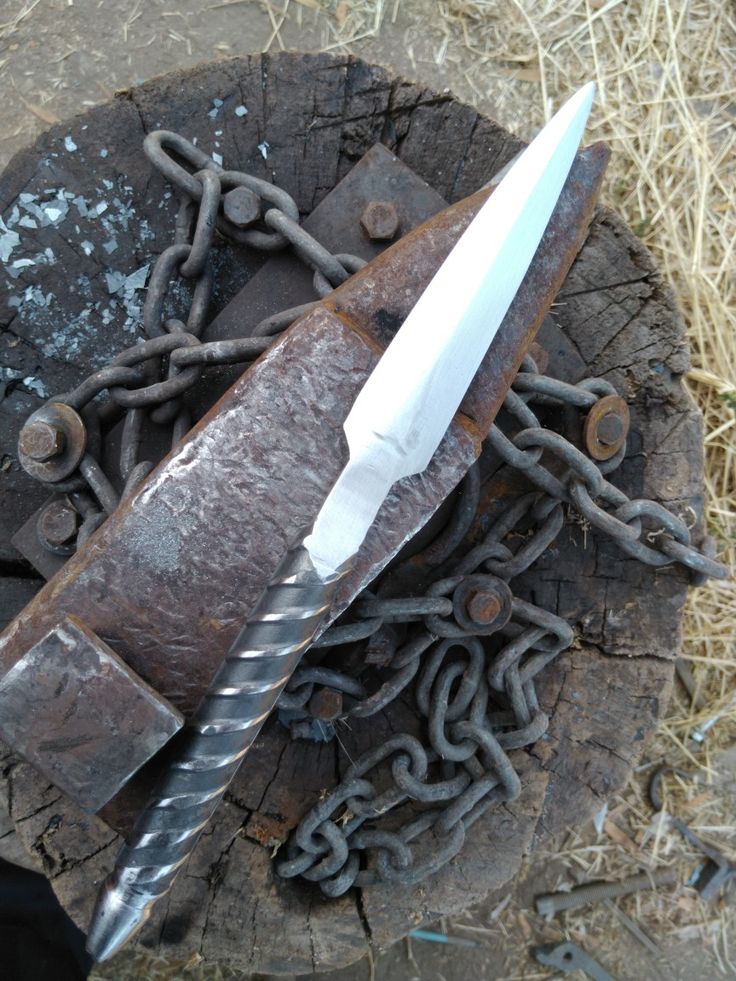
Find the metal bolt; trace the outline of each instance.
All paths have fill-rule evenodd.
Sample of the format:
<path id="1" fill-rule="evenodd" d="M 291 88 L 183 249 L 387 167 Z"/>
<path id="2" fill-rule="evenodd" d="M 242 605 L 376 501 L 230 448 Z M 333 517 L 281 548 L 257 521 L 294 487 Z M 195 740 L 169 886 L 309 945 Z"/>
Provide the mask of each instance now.
<path id="1" fill-rule="evenodd" d="M 49 545 L 56 546 L 64 545 L 73 540 L 77 533 L 78 512 L 63 501 L 54 501 L 43 510 L 38 520 L 38 530 L 40 535 Z"/>
<path id="2" fill-rule="evenodd" d="M 370 201 L 364 210 L 360 220 L 361 227 L 372 241 L 385 241 L 394 238 L 399 228 L 399 218 L 393 203 L 386 201 Z"/>
<path id="3" fill-rule="evenodd" d="M 602 418 L 598 424 L 596 432 L 599 441 L 607 446 L 615 444 L 622 436 L 624 432 L 624 423 L 620 416 L 614 413 L 610 412 Z"/>
<path id="4" fill-rule="evenodd" d="M 20 453 L 35 461 L 44 462 L 59 456 L 65 449 L 65 437 L 63 431 L 47 422 L 35 421 L 24 427 L 20 434 L 18 446 Z"/>
<path id="5" fill-rule="evenodd" d="M 315 718 L 324 721 L 332 721 L 342 715 L 343 709 L 343 698 L 340 692 L 331 688 L 322 688 L 313 694 L 309 702 L 308 707 L 309 713 Z"/>
<path id="6" fill-rule="evenodd" d="M 261 200 L 255 192 L 244 186 L 234 187 L 223 196 L 223 207 L 224 217 L 239 228 L 246 228 L 254 224 L 261 216 Z"/>
<path id="7" fill-rule="evenodd" d="M 535 902 L 537 913 L 541 916 L 551 916 L 561 911 L 599 902 L 608 898 L 613 898 L 659 887 L 673 885 L 679 881 L 677 870 L 666 868 L 650 873 L 632 876 L 618 882 L 597 882 L 578 887 L 566 892 L 547 894 L 536 897 Z"/>
<path id="8" fill-rule="evenodd" d="M 619 395 L 608 395 L 601 398 L 593 405 L 585 419 L 583 430 L 583 441 L 587 452 L 594 460 L 603 461 L 611 459 L 623 446 L 629 430 L 630 416 L 627 404 Z"/>
<path id="9" fill-rule="evenodd" d="M 481 624 L 487 624 L 492 623 L 501 612 L 502 604 L 501 598 L 495 591 L 485 590 L 479 590 L 471 594 L 466 604 L 466 610 L 470 618 L 475 622 Z"/>

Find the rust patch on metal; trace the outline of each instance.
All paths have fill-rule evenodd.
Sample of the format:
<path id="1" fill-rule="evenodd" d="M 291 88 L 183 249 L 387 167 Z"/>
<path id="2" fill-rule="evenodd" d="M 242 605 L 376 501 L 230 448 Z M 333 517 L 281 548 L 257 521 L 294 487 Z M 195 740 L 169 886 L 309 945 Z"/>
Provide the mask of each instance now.
<path id="1" fill-rule="evenodd" d="M 311 715 L 320 720 L 325 721 L 332 721 L 340 717 L 343 713 L 343 698 L 342 693 L 334 689 L 328 688 L 320 688 L 311 698 L 309 702 L 309 711 Z"/>
<path id="2" fill-rule="evenodd" d="M 279 815 L 270 815 L 255 811 L 250 816 L 243 830 L 245 836 L 255 841 L 264 847 L 272 849 L 277 848 L 286 841 L 292 828 L 296 822 Z"/>

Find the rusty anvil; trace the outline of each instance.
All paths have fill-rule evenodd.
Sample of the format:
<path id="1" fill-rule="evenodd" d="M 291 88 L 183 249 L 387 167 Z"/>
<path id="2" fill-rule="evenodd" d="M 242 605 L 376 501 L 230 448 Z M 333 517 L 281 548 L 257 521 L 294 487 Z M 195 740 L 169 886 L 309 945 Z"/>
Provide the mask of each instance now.
<path id="1" fill-rule="evenodd" d="M 136 800 L 130 777 L 181 727 L 182 717 L 193 710 L 297 530 L 310 524 L 347 457 L 341 426 L 358 391 L 410 309 L 493 188 L 489 186 L 429 218 L 379 255 L 294 324 L 224 394 L 139 488 L 53 577 L 0 638 L 0 736 L 86 810 L 97 811 L 117 830 L 126 827 Z M 608 157 L 606 147 L 594 144 L 579 153 L 541 244 L 517 296 L 428 471 L 395 485 L 334 602 L 329 621 L 336 619 L 434 513 L 473 463 L 517 370 L 585 238 Z M 374 147 L 304 223 L 327 247 L 345 249 L 347 244 L 329 240 L 339 224 L 334 217 L 347 200 L 395 196 L 404 230 L 438 209 L 442 200 L 383 147 Z M 273 273 L 281 288 L 265 314 L 305 299 L 293 295 L 294 281 L 282 256 L 270 260 L 211 326 L 207 340 L 257 321 L 265 313 L 252 302 L 253 281 Z M 413 186 L 413 209 L 400 206 Z M 514 368 L 500 373 L 497 363 Z"/>

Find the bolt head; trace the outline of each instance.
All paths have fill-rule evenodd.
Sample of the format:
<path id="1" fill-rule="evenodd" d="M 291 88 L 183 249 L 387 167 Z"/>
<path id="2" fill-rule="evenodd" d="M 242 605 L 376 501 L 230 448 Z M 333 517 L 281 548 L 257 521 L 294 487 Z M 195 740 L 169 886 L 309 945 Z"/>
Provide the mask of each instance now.
<path id="1" fill-rule="evenodd" d="M 392 202 L 384 201 L 370 201 L 364 210 L 360 219 L 360 223 L 367 236 L 374 241 L 385 241 L 393 239 L 397 234 L 399 227 L 399 218 L 395 207 Z"/>
<path id="2" fill-rule="evenodd" d="M 626 403 L 619 395 L 605 395 L 596 401 L 586 416 L 583 428 L 583 443 L 588 454 L 595 460 L 602 461 L 611 459 L 623 445 L 629 431 L 630 413 Z"/>
<path id="3" fill-rule="evenodd" d="M 71 542 L 77 533 L 78 512 L 62 501 L 54 501 L 46 507 L 39 517 L 38 528 L 41 538 L 51 545 L 61 546 Z"/>
<path id="4" fill-rule="evenodd" d="M 20 434 L 18 446 L 20 453 L 38 462 L 44 462 L 52 459 L 63 453 L 65 446 L 65 437 L 62 430 L 44 421 L 35 421 L 23 427 Z"/>
<path id="5" fill-rule="evenodd" d="M 224 216 L 233 224 L 240 228 L 246 228 L 257 222 L 261 214 L 261 200 L 255 192 L 245 186 L 240 186 L 228 191 L 223 198 L 223 208 Z"/>
<path id="6" fill-rule="evenodd" d="M 479 590 L 471 594 L 466 604 L 466 610 L 469 617 L 476 623 L 485 625 L 493 622 L 502 611 L 502 599 L 496 592 L 488 590 Z"/>
<path id="7" fill-rule="evenodd" d="M 599 441 L 606 446 L 614 445 L 621 438 L 624 433 L 624 422 L 618 414 L 609 411 L 600 421 L 597 427 L 596 434 Z"/>
<path id="8" fill-rule="evenodd" d="M 315 718 L 324 721 L 333 721 L 342 715 L 343 709 L 343 699 L 342 695 L 339 691 L 329 688 L 321 688 L 312 696 L 309 702 L 308 709 L 311 715 Z"/>

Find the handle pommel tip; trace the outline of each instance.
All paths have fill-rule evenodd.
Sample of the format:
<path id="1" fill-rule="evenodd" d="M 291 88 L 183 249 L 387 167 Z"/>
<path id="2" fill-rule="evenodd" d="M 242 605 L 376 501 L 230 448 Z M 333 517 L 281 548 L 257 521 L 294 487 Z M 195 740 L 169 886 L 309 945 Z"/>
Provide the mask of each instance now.
<path id="1" fill-rule="evenodd" d="M 113 956 L 143 925 L 148 918 L 151 906 L 135 907 L 124 901 L 114 883 L 108 880 L 100 891 L 91 920 L 86 943 L 87 951 L 95 962 L 105 961 Z"/>

